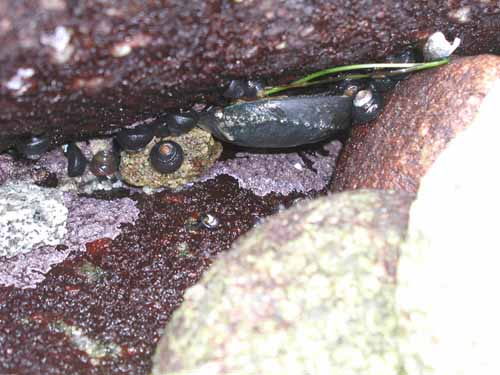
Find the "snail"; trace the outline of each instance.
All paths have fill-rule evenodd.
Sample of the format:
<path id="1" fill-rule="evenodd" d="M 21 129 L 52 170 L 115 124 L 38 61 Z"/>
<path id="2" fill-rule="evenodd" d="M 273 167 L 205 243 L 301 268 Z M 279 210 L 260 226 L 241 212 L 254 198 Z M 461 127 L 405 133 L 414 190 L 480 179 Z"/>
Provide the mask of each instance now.
<path id="1" fill-rule="evenodd" d="M 383 101 L 381 95 L 374 91 L 368 89 L 366 90 L 362 90 L 357 93 L 353 101 L 352 119 L 354 125 L 360 124 L 372 121 L 379 115 L 382 110 L 383 106 Z"/>
<path id="2" fill-rule="evenodd" d="M 254 81 L 232 80 L 223 95 L 225 98 L 234 100 L 244 98 L 256 98 L 259 92 L 263 89 L 263 85 L 259 81 Z"/>
<path id="3" fill-rule="evenodd" d="M 67 173 L 69 177 L 74 177 L 81 176 L 84 172 L 88 163 L 88 162 L 84 155 L 78 146 L 74 143 L 70 143 L 64 147 L 64 153 L 67 158 L 68 163 L 67 168 Z"/>
<path id="4" fill-rule="evenodd" d="M 198 126 L 208 131 L 221 140 L 243 146 L 261 148 L 283 148 L 318 142 L 326 138 L 339 130 L 347 129 L 351 123 L 352 98 L 345 96 L 321 95 L 311 95 L 309 96 L 299 96 L 263 99 L 235 104 L 226 107 L 211 110 L 200 116 Z"/>
<path id="5" fill-rule="evenodd" d="M 145 147 L 152 140 L 154 136 L 154 130 L 149 126 L 145 125 L 141 125 L 134 128 L 121 130 L 116 136 L 116 140 L 121 147 L 126 151 L 133 152 L 139 151 Z"/>
<path id="6" fill-rule="evenodd" d="M 387 92 L 393 89 L 396 85 L 398 81 L 393 79 L 390 78 L 392 77 L 383 77 L 379 78 L 375 78 L 371 80 L 370 79 L 369 88 L 373 91 L 383 93 Z"/>
<path id="7" fill-rule="evenodd" d="M 210 214 L 206 213 L 202 213 L 200 216 L 199 221 L 200 226 L 201 226 L 207 229 L 212 230 L 216 229 L 220 224 L 218 219 L 214 216 Z"/>
<path id="8" fill-rule="evenodd" d="M 160 116 L 155 120 L 154 127 L 154 135 L 161 138 L 166 137 L 172 135 L 176 136 L 184 134 L 188 132 L 193 129 L 196 125 L 198 121 L 198 115 L 195 111 L 191 111 L 180 114 L 170 114 L 168 113 Z"/>
<path id="9" fill-rule="evenodd" d="M 442 32 L 435 32 L 428 38 L 423 48 L 423 53 L 425 61 L 430 61 L 449 57 L 459 46 L 461 41 L 459 38 L 454 38 L 453 44 L 448 41 Z"/>
<path id="10" fill-rule="evenodd" d="M 49 146 L 49 141 L 47 137 L 43 135 L 35 135 L 26 137 L 19 139 L 16 143 L 16 148 L 19 153 L 26 158 L 32 160 L 36 160 L 40 158 L 42 154 L 48 150 Z"/>
<path id="11" fill-rule="evenodd" d="M 113 151 L 109 150 L 101 150 L 95 154 L 90 163 L 89 168 L 94 175 L 100 177 L 110 178 L 114 177 L 118 169 L 118 160 L 116 155 Z"/>
<path id="12" fill-rule="evenodd" d="M 161 141 L 152 148 L 150 152 L 149 159 L 150 163 L 154 170 L 158 172 L 166 174 L 175 172 L 180 168 L 184 159 L 184 156 L 182 148 L 178 143 L 171 141 Z"/>

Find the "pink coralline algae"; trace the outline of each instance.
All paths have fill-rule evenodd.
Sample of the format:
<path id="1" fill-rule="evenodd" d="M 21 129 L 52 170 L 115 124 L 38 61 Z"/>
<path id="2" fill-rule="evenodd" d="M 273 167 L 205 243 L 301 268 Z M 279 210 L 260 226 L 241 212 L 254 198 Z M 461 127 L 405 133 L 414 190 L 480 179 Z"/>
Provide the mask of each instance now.
<path id="1" fill-rule="evenodd" d="M 129 198 L 116 199 L 111 201 L 80 197 L 71 193 L 65 193 L 64 202 L 69 212 L 66 224 L 67 233 L 60 246 L 41 246 L 27 253 L 17 255 L 11 258 L 0 258 L 0 285 L 11 286 L 22 288 L 33 288 L 45 279 L 45 275 L 55 265 L 61 262 L 73 251 L 85 251 L 85 244 L 101 238 L 115 239 L 121 232 L 121 225 L 127 223 L 133 224 L 139 216 L 139 211 L 135 205 L 135 201 Z"/>
<path id="2" fill-rule="evenodd" d="M 257 154 L 244 152 L 237 153 L 236 158 L 218 162 L 201 178 L 201 182 L 223 174 L 229 175 L 237 180 L 241 188 L 248 189 L 258 196 L 264 196 L 273 192 L 285 195 L 295 192 L 303 193 L 322 190 L 329 182 L 334 171 L 336 159 L 342 146 L 339 141 L 333 141 L 324 145 L 322 150 L 312 152 L 270 153 Z"/>

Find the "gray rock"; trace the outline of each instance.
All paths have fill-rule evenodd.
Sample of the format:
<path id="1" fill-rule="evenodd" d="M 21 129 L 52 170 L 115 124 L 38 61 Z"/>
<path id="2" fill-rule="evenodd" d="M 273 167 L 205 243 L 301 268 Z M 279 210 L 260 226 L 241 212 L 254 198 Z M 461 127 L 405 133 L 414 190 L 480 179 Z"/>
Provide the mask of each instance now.
<path id="1" fill-rule="evenodd" d="M 498 197 L 498 184 L 500 180 L 498 140 L 500 136 L 498 124 L 498 104 L 500 100 L 500 80 L 496 80 L 494 88 L 490 91 L 473 123 L 450 143 L 424 177 L 416 200 L 411 209 L 409 229 L 409 243 L 403 250 L 398 271 L 398 283 L 397 302 L 402 327 L 408 334 L 402 341 L 400 346 L 405 358 L 406 373 L 414 375 L 457 375 L 474 374 L 491 375 L 500 373 L 500 362 L 498 358 L 498 340 L 500 336 L 498 290 L 500 283 L 500 242 L 498 232 L 498 218 L 500 211 L 500 201 Z"/>
<path id="2" fill-rule="evenodd" d="M 56 190 L 43 189 L 34 185 L 16 184 L 7 184 L 0 187 L 0 256 L 12 257 L 16 254 L 30 252 L 33 248 L 45 245 L 56 245 L 60 243 L 67 231 L 65 224 L 68 216 L 68 210 L 64 204 L 63 193 Z"/>
<path id="3" fill-rule="evenodd" d="M 175 312 L 159 344 L 154 360 L 153 374 L 344 374 L 396 374 L 399 364 L 396 335 L 397 321 L 394 307 L 395 275 L 399 246 L 405 235 L 411 194 L 375 191 L 360 191 L 334 195 L 300 204 L 273 217 L 249 233 L 228 252 L 221 256 L 204 276 L 201 282 L 187 291 L 183 305 Z"/>

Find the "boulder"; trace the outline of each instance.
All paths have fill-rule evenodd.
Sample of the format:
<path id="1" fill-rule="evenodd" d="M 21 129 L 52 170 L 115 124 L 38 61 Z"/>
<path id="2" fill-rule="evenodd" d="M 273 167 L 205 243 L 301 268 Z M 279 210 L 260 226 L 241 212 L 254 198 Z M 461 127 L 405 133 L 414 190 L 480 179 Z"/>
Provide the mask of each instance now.
<path id="1" fill-rule="evenodd" d="M 398 85 L 389 99 L 381 116 L 374 122 L 354 128 L 351 136 L 341 153 L 332 187 L 334 191 L 366 188 L 399 190 L 415 193 L 418 189 L 420 180 L 448 143 L 459 133 L 470 125 L 479 114 L 484 99 L 496 80 L 500 80 L 500 57 L 488 55 L 474 57 L 456 58 L 448 65 L 437 69 L 415 74 Z"/>
<path id="2" fill-rule="evenodd" d="M 334 195 L 299 204 L 273 217 L 250 232 L 211 266 L 200 283 L 186 291 L 184 301 L 167 326 L 154 358 L 153 374 L 269 374 L 273 373 L 300 374 L 394 374 L 399 365 L 396 335 L 397 323 L 394 306 L 396 266 L 399 246 L 404 238 L 412 194 L 375 191 L 360 191 Z"/>
<path id="3" fill-rule="evenodd" d="M 500 174 L 498 167 L 499 153 L 497 145 L 500 134 L 498 123 L 498 104 L 500 100 L 500 82 L 498 81 L 484 101 L 476 121 L 453 140 L 439 157 L 423 179 L 417 198 L 411 208 L 409 228 L 409 243 L 403 248 L 398 271 L 397 305 L 402 327 L 407 333 L 400 346 L 405 359 L 406 373 L 418 375 L 446 374 L 451 375 L 480 374 L 491 375 L 500 373 L 500 364 L 497 354 L 497 345 L 500 332 L 498 321 L 500 314 L 500 306 L 497 301 L 498 286 L 500 282 L 499 263 L 498 217 L 500 210 L 500 201 L 498 197 L 498 185 Z"/>

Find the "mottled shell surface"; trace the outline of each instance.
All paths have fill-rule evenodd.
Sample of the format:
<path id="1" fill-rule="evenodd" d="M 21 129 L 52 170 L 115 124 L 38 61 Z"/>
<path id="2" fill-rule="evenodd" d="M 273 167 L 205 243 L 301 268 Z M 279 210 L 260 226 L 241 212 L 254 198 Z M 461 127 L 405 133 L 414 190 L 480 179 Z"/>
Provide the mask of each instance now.
<path id="1" fill-rule="evenodd" d="M 266 99 L 235 104 L 206 114 L 200 118 L 198 125 L 208 131 L 221 140 L 243 146 L 262 148 L 283 148 L 318 142 L 330 136 L 339 130 L 347 129 L 351 123 L 352 98 L 344 96 L 313 95 Z"/>
<path id="2" fill-rule="evenodd" d="M 167 187 L 172 189 L 179 188 L 186 184 L 194 181 L 209 168 L 210 168 L 220 155 L 222 151 L 222 145 L 218 142 L 208 133 L 201 129 L 195 128 L 189 132 L 178 136 L 171 136 L 163 139 L 155 138 L 144 150 L 134 153 L 121 152 L 120 174 L 124 181 L 133 186 L 153 188 L 154 189 Z M 167 174 L 158 172 L 151 166 L 150 157 L 150 152 L 157 143 L 163 141 L 173 141 L 179 144 L 182 148 L 184 156 L 184 160 L 180 168 L 173 172 Z"/>

